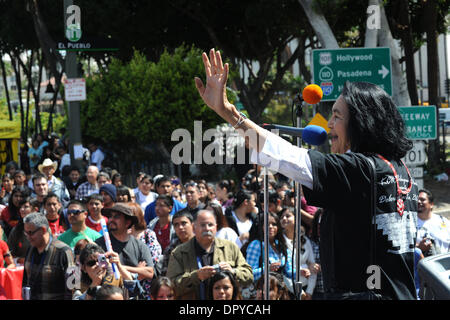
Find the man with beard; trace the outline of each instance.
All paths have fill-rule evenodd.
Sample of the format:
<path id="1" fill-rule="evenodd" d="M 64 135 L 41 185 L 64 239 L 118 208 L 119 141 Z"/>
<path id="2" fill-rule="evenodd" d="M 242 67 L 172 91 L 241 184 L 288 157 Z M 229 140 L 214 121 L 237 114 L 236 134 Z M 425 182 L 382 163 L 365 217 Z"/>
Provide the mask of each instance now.
<path id="1" fill-rule="evenodd" d="M 106 208 L 102 209 L 102 215 L 108 216 L 108 229 L 110 237 L 112 249 L 114 252 L 118 253 L 121 263 L 128 272 L 138 274 L 138 279 L 152 279 L 154 274 L 153 264 L 151 254 L 148 247 L 141 241 L 130 235 L 128 231 L 137 221 L 137 217 L 135 217 L 132 208 L 124 203 L 117 203 L 111 208 Z M 106 251 L 107 250 L 104 237 L 100 237 L 95 242 Z"/>
<path id="2" fill-rule="evenodd" d="M 245 259 L 237 245 L 233 242 L 215 237 L 217 230 L 217 223 L 214 215 L 211 211 L 205 210 L 200 210 L 194 222 L 194 230 L 195 236 L 187 242 L 180 245 L 172 251 L 168 266 L 167 275 L 175 283 L 177 299 L 203 300 L 212 298 L 207 296 L 208 280 L 219 271 L 226 270 L 230 271 L 241 286 L 249 284 L 253 281 L 252 269 Z"/>

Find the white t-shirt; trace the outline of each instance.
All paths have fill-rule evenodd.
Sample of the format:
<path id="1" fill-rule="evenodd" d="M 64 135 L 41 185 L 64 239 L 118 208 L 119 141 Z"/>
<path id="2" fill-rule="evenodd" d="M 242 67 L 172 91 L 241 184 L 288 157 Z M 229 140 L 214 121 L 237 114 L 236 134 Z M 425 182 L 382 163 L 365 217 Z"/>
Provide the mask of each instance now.
<path id="1" fill-rule="evenodd" d="M 252 224 L 252 222 L 249 218 L 247 221 L 243 222 L 242 223 L 236 215 L 234 211 L 232 211 L 232 214 L 236 222 L 239 233 L 239 235 L 243 235 L 242 234 L 250 231 Z"/>
<path id="2" fill-rule="evenodd" d="M 234 230 L 228 227 L 225 227 L 221 229 L 216 233 L 216 237 L 219 238 L 223 239 L 228 240 L 237 244 L 240 249 L 242 246 L 242 244 L 239 238 L 239 237 Z"/>
<path id="3" fill-rule="evenodd" d="M 418 217 L 417 222 L 417 227 L 418 231 L 417 238 L 417 242 L 419 242 L 423 239 L 425 235 L 434 239 L 436 248 L 439 253 L 445 253 L 449 252 L 450 242 L 450 221 L 446 218 L 442 216 L 436 214 L 432 214 L 431 218 L 427 220 L 423 220 Z"/>
<path id="4" fill-rule="evenodd" d="M 148 195 L 144 195 L 141 191 L 139 191 L 135 193 L 136 200 L 135 200 L 141 207 L 144 211 L 145 213 L 145 208 L 151 203 L 155 201 L 158 195 L 158 194 L 151 192 L 150 191 Z"/>

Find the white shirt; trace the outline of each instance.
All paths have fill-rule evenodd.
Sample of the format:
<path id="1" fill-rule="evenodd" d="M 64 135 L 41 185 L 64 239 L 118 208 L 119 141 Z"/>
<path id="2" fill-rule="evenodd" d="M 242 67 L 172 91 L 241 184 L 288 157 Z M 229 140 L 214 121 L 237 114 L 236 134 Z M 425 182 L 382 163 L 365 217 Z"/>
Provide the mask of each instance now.
<path id="1" fill-rule="evenodd" d="M 141 191 L 139 191 L 135 193 L 136 203 L 138 203 L 141 207 L 144 212 L 145 212 L 145 208 L 151 203 L 155 201 L 158 195 L 157 194 L 153 192 L 149 192 L 149 194 L 148 195 L 144 195 Z"/>
<path id="2" fill-rule="evenodd" d="M 439 253 L 445 253 L 449 252 L 450 242 L 450 221 L 444 217 L 436 214 L 432 214 L 431 218 L 427 220 L 423 220 L 418 217 L 417 222 L 417 230 L 418 228 L 417 238 L 416 242 L 420 242 L 426 234 L 433 239 L 434 239 L 436 248 Z"/>
<path id="3" fill-rule="evenodd" d="M 266 130 L 267 132 L 265 143 L 260 153 L 251 148 L 251 153 L 250 162 L 261 165 L 270 170 L 278 172 L 299 182 L 303 185 L 312 190 L 313 188 L 313 181 L 311 161 L 310 160 L 307 149 L 297 147 L 276 135 Z"/>
<path id="4" fill-rule="evenodd" d="M 237 244 L 240 249 L 242 246 L 242 244 L 239 238 L 239 237 L 234 230 L 228 227 L 225 227 L 221 229 L 216 233 L 216 237 L 219 238 L 223 239 L 228 240 Z"/>
<path id="5" fill-rule="evenodd" d="M 103 152 L 98 148 L 96 148 L 98 149 L 91 154 L 90 162 L 91 164 L 95 163 L 99 170 L 101 170 L 101 164 L 105 157 Z"/>

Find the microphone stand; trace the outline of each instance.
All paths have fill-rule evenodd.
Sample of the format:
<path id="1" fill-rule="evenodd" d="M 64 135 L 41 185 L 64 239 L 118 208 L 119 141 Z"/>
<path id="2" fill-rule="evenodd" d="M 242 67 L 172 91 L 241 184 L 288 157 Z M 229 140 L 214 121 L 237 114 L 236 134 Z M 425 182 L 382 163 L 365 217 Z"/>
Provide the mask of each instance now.
<path id="1" fill-rule="evenodd" d="M 300 193 L 301 184 L 295 180 L 295 219 L 295 234 L 294 241 L 293 250 L 292 254 L 296 253 L 296 259 L 295 263 L 296 277 L 294 284 L 294 291 L 296 294 L 296 299 L 301 301 L 302 285 L 300 279 L 301 271 L 301 206 L 301 191 Z M 299 102 L 296 106 L 296 111 L 297 127 L 301 129 L 301 119 L 303 114 L 303 110 L 304 102 L 301 96 L 299 94 Z M 301 148 L 302 139 L 299 135 L 297 138 L 297 146 Z"/>
<path id="2" fill-rule="evenodd" d="M 264 250 L 264 289 L 263 300 L 270 300 L 270 288 L 269 273 L 270 269 L 269 260 L 269 221 L 268 204 L 269 200 L 268 193 L 268 169 L 265 167 L 263 167 L 264 191 Z"/>

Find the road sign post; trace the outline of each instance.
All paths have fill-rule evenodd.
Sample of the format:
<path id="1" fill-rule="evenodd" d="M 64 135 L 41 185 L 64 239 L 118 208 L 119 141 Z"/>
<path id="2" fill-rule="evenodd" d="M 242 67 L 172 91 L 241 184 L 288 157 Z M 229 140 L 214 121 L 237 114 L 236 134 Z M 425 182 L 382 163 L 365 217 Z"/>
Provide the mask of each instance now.
<path id="1" fill-rule="evenodd" d="M 392 95 L 392 86 L 390 48 L 380 47 L 378 48 L 353 48 L 331 49 L 318 49 L 312 51 L 313 73 L 314 83 L 320 86 L 324 93 L 322 101 L 333 101 L 337 99 L 341 93 L 345 82 L 350 80 L 350 82 L 361 81 L 369 82 L 377 85 L 384 89 L 390 95 Z"/>

